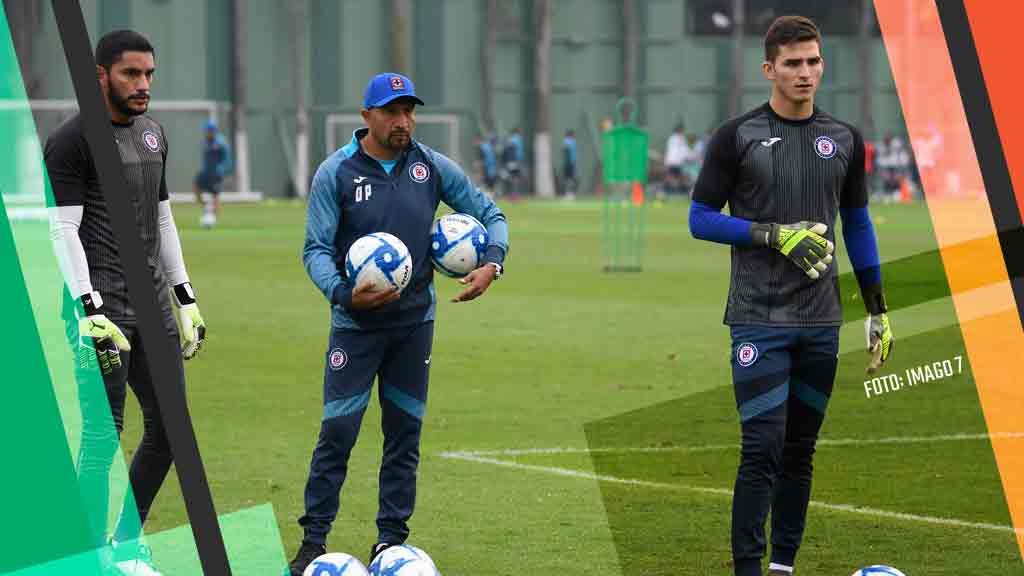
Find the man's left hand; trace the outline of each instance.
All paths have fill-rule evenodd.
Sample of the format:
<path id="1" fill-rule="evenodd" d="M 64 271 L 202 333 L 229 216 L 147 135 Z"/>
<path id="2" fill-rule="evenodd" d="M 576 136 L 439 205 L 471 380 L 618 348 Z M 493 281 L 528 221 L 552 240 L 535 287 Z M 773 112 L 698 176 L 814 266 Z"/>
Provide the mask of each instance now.
<path id="1" fill-rule="evenodd" d="M 463 302 L 472 300 L 482 295 L 494 280 L 497 274 L 497 268 L 493 265 L 489 263 L 485 263 L 484 265 L 474 270 L 458 281 L 467 287 L 451 300 L 453 302 Z"/>

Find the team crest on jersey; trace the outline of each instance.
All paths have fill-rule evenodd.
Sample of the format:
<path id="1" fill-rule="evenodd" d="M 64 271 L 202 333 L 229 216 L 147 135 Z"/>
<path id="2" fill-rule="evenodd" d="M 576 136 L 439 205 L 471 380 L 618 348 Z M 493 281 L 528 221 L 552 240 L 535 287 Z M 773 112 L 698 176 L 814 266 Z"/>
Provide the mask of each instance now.
<path id="1" fill-rule="evenodd" d="M 333 348 L 329 355 L 329 363 L 331 370 L 336 371 L 340 370 L 346 366 L 348 361 L 348 357 L 345 351 L 340 348 Z"/>
<path id="2" fill-rule="evenodd" d="M 159 144 L 159 140 L 155 133 L 148 130 L 143 133 L 142 138 L 144 143 L 149 150 L 153 152 L 157 152 L 160 148 Z"/>
<path id="3" fill-rule="evenodd" d="M 819 157 L 826 159 L 832 158 L 836 154 L 837 148 L 836 142 L 828 136 L 820 136 L 814 140 L 814 147 L 816 152 Z"/>
<path id="4" fill-rule="evenodd" d="M 758 351 L 756 347 L 753 343 L 746 342 L 739 345 L 736 351 L 736 357 L 737 361 L 740 366 L 747 367 L 755 363 L 758 357 Z"/>
<path id="5" fill-rule="evenodd" d="M 429 169 L 423 162 L 416 162 L 410 166 L 409 173 L 411 178 L 418 183 L 422 183 L 429 179 L 430 175 Z"/>
<path id="6" fill-rule="evenodd" d="M 405 89 L 404 81 L 402 77 L 398 76 L 391 76 L 390 81 L 391 87 L 393 91 L 400 91 Z"/>

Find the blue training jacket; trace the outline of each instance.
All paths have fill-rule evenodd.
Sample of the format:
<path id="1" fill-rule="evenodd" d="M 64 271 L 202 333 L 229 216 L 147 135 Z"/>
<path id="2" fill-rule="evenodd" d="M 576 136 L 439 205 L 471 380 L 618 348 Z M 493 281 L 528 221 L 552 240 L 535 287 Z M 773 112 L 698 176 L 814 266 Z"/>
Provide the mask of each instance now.
<path id="1" fill-rule="evenodd" d="M 508 248 L 508 227 L 504 215 L 494 202 L 479 190 L 452 160 L 415 140 L 399 157 L 390 174 L 374 159 L 364 152 L 359 142 L 367 133 L 367 128 L 354 131 L 352 140 L 321 163 L 314 177 L 309 196 L 303 261 L 310 278 L 332 304 L 332 325 L 337 328 L 364 330 L 411 325 L 434 320 L 436 300 L 433 284 L 433 270 L 429 259 L 430 231 L 439 203 L 443 202 L 456 211 L 474 216 L 488 229 L 489 241 L 485 260 L 502 263 Z M 345 257 L 352 243 L 365 234 L 385 231 L 396 236 L 409 248 L 412 259 L 412 277 L 398 301 L 370 311 L 349 310 L 353 283 L 343 274 Z"/>
<path id="2" fill-rule="evenodd" d="M 230 147 L 223 135 L 219 131 L 211 142 L 204 138 L 202 142 L 200 173 L 218 178 L 222 178 L 230 172 L 232 167 L 232 160 Z"/>

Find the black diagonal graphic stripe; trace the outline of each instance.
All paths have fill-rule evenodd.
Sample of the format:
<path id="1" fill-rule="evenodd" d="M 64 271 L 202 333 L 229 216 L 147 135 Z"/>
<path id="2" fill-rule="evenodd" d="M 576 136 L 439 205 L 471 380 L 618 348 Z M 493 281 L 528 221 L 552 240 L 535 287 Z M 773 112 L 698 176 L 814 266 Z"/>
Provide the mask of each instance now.
<path id="1" fill-rule="evenodd" d="M 1021 218 L 987 90 L 963 0 L 943 0 L 936 3 L 974 146 L 997 231 L 1003 256 L 1022 323 L 1024 319 L 1024 235 Z"/>
<path id="2" fill-rule="evenodd" d="M 81 113 L 84 133 L 94 160 L 101 188 L 104 192 L 112 227 L 122 261 L 130 299 L 135 309 L 140 333 L 147 354 L 161 416 L 171 449 L 204 574 L 208 576 L 229 576 L 231 572 L 211 495 L 185 400 L 185 395 L 179 384 L 183 379 L 175 354 L 180 354 L 177 342 L 171 339 L 163 323 L 152 276 L 149 272 L 135 217 L 108 113 L 103 103 L 95 72 L 95 61 L 80 6 L 77 0 L 53 0 L 53 8 Z"/>

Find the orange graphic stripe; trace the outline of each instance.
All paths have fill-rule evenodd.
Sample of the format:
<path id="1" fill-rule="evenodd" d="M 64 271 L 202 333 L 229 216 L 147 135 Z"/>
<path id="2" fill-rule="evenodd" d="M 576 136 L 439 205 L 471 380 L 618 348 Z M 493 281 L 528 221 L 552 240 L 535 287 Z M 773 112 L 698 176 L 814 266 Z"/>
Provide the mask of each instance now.
<path id="1" fill-rule="evenodd" d="M 942 26 L 934 0 L 876 0 L 875 6 L 912 145 L 919 164 L 924 191 L 970 362 L 989 433 L 1016 432 L 1024 429 L 1024 386 L 1018 385 L 1014 367 L 1024 347 L 1024 335 L 1007 272 Z M 1012 522 L 1018 528 L 1024 527 L 1024 453 L 1020 443 L 996 439 L 992 443 Z M 985 20 L 1007 29 L 1005 34 L 991 37 L 991 51 L 999 53 L 998 40 L 1015 37 L 1012 25 L 1020 21 L 1008 13 L 1010 3 L 967 0 L 973 27 Z M 983 64 L 987 81 L 1001 77 L 1008 89 L 1017 68 L 1010 65 L 1012 52 L 1002 52 L 997 59 Z M 995 282 L 983 300 L 965 297 L 964 290 Z M 994 104 L 1001 127 L 1003 106 L 1022 116 L 1009 101 L 1000 100 L 1000 107 Z M 1024 556 L 1024 532 L 1017 531 L 1018 544 Z M 1018 157 L 1014 163 L 1018 170 L 1024 168 L 1024 161 Z M 993 307 L 1008 311 L 991 314 Z M 986 34 L 974 33 L 975 40 Z"/>

